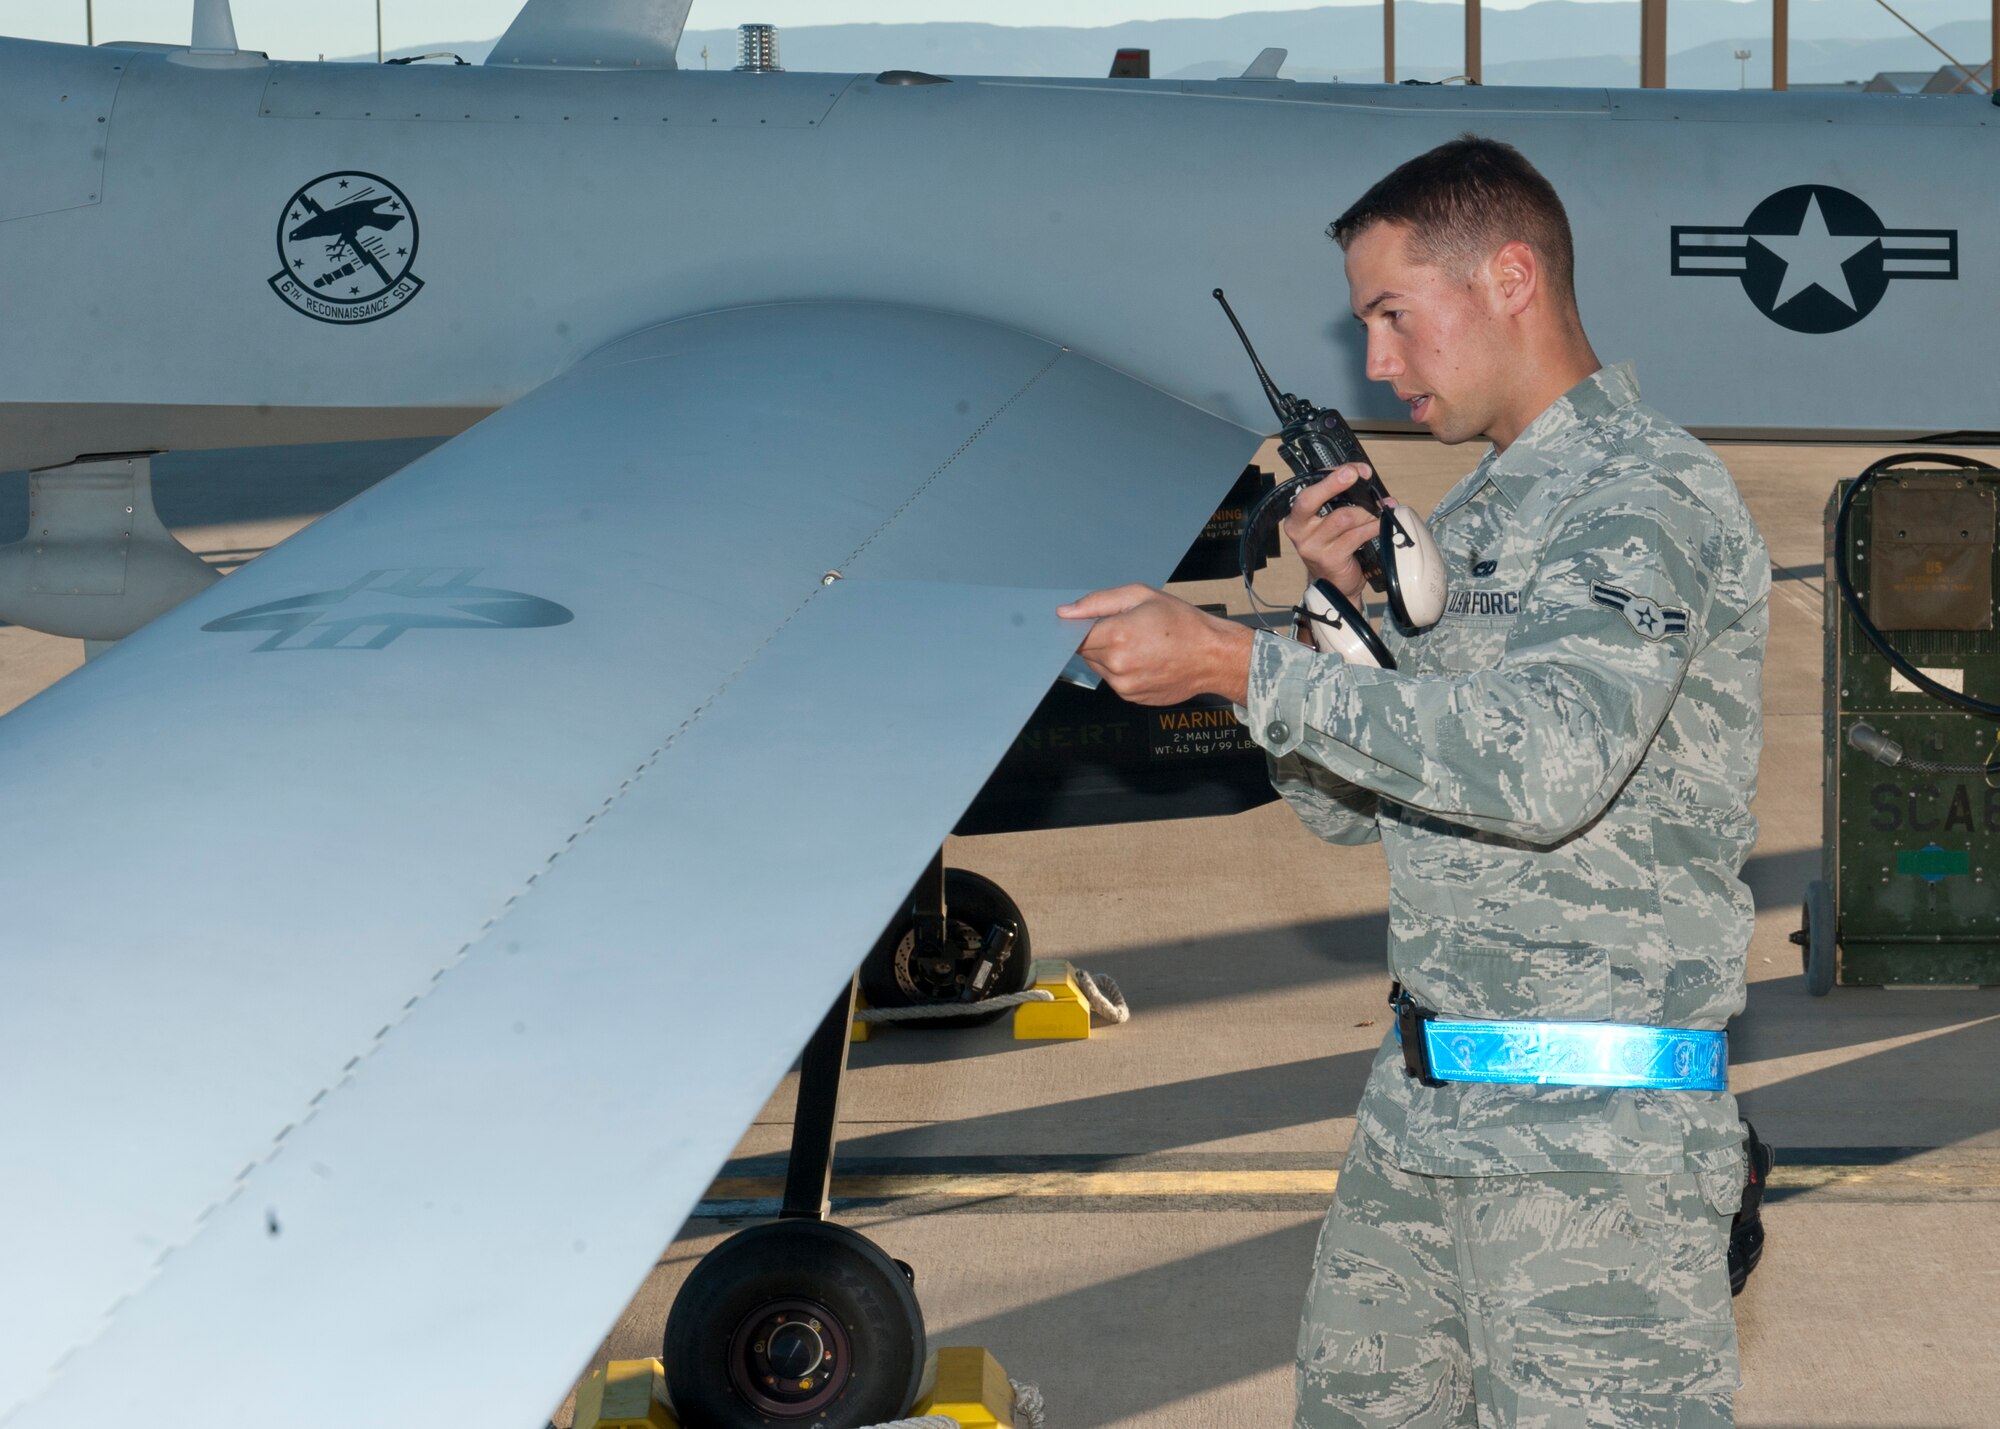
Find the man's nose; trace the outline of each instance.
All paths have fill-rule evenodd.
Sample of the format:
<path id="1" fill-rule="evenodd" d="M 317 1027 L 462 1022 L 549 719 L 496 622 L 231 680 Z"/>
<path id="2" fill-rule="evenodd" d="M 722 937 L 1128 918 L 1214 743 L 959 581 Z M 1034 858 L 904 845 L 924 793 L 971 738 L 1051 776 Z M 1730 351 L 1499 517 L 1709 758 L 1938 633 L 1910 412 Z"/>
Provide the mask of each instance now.
<path id="1" fill-rule="evenodd" d="M 1368 333 L 1366 355 L 1366 375 L 1370 381 L 1388 381 L 1401 373 L 1403 366 L 1390 341 L 1378 332 L 1372 330 Z"/>

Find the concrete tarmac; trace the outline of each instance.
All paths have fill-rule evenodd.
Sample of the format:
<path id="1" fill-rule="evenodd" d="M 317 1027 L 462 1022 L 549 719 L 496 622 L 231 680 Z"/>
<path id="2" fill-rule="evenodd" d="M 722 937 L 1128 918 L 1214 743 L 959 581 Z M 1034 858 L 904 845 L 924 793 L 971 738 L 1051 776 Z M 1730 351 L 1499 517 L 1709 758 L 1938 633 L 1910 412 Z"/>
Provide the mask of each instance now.
<path id="1" fill-rule="evenodd" d="M 1227 819 L 953 840 L 947 858 L 1001 882 L 1024 908 L 1037 952 L 1117 977 L 1135 1016 L 1080 1043 L 1013 1043 L 1006 1023 L 957 1033 L 889 1029 L 851 1052 L 835 1213 L 914 1266 L 933 1344 L 985 1344 L 1015 1377 L 1041 1385 L 1054 1429 L 1201 1429 L 1289 1424 L 1293 1341 L 1313 1240 L 1384 1018 L 1386 886 L 1379 849 L 1322 846 L 1279 804 Z M 1879 454 L 1868 449 L 1734 446 L 1721 449 L 1770 545 L 1775 568 L 1756 847 L 1746 873 L 1758 903 L 1748 1011 L 1732 1027 L 1732 1087 L 1781 1160 L 1766 1211 L 1768 1251 L 1737 1308 L 1746 1383 L 1736 1402 L 1741 1425 L 1920 1429 L 2000 1421 L 2000 1264 L 1989 1251 L 2000 1229 L 2000 989 L 1840 990 L 1808 998 L 1792 944 L 1804 884 L 1819 873 L 1822 509 L 1831 484 Z M 385 442 L 365 447 L 163 457 L 156 478 L 161 513 L 190 547 L 227 569 L 430 445 Z M 789 1134 L 790 1078 L 745 1135 L 725 1182 L 662 1255 L 598 1357 L 655 1355 L 671 1296 L 700 1254 L 767 1209 Z M 1425 510 L 1479 455 L 1414 439 L 1371 443 L 1398 495 Z M 0 626 L 0 712 L 79 664 L 79 645 Z M 0 542 L 23 529 L 23 484 L 0 476 Z M 1218 582 L 1185 592 L 1242 608 L 1241 590 Z M 1289 597 L 1282 566 L 1265 579 Z"/>

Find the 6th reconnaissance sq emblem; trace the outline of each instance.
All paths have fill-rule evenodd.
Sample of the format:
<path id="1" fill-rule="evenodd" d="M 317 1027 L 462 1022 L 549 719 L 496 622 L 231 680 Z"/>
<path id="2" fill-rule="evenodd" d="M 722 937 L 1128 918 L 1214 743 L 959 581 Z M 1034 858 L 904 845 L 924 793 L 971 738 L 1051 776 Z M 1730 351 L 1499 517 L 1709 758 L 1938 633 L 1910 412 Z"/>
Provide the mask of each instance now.
<path id="1" fill-rule="evenodd" d="M 327 174 L 303 186 L 287 202 L 276 227 L 281 270 L 268 281 L 276 293 L 298 311 L 326 323 L 353 324 L 376 320 L 400 308 L 419 292 L 423 282 L 411 271 L 417 252 L 417 223 L 405 194 L 384 179 L 367 173 L 346 171 Z"/>

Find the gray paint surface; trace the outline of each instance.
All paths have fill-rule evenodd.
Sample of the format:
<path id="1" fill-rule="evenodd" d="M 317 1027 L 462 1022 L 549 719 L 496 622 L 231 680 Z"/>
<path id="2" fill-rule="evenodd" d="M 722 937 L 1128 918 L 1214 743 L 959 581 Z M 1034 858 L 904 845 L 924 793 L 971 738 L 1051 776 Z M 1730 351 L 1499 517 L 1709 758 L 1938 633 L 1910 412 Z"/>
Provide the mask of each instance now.
<path id="1" fill-rule="evenodd" d="M 10 917 L 0 960 L 0 1080 L 37 1091 L 0 1103 L 0 1262 L 23 1293 L 0 1307 L 0 1418 L 21 1425 L 77 1423 L 111 1372 L 144 1382 L 153 1423 L 207 1423 L 217 1398 L 319 1384 L 286 1422 L 351 1426 L 395 1403 L 400 1418 L 524 1422 L 552 1401 L 674 1229 L 1080 637 L 1052 609 L 1088 586 L 1165 574 L 1257 439 L 1048 342 L 943 314 L 855 305 L 796 305 L 734 311 L 655 328 L 616 346 L 398 473 L 19 709 L 0 725 L 0 851 Z M 255 627 L 258 608 L 330 592 L 302 629 Z M 813 436 L 771 443 L 767 467 L 738 469 L 744 428 Z M 518 619 L 524 597 L 557 603 L 572 620 Z M 457 581 L 487 592 L 469 599 L 413 595 Z M 477 1388 L 436 1369 L 478 1362 Z M 79 826 L 79 795 L 103 806 Z"/>
<path id="2" fill-rule="evenodd" d="M 960 311 L 1045 334 L 1233 421 L 1263 427 L 1268 413 L 1207 293 L 1225 285 L 1279 380 L 1381 427 L 1406 420 L 1391 396 L 1365 382 L 1327 221 L 1390 165 L 1469 127 L 1519 143 L 1564 193 L 1577 228 L 1583 312 L 1606 360 L 1635 360 L 1650 399 L 1694 429 L 1831 434 L 1991 429 L 1996 425 L 1976 327 L 1957 318 L 1992 302 L 1999 232 L 1979 188 L 1945 181 L 1988 165 L 1996 112 L 1977 95 L 1890 103 L 1878 97 L 1385 87 L 1246 82 L 988 80 L 886 87 L 865 76 L 275 65 L 208 71 L 129 53 L 109 131 L 102 202 L 0 224 L 0 274 L 11 317 L 0 343 L 0 400 L 236 409 L 498 407 L 640 323 L 733 304 L 799 298 L 902 302 Z M 1736 282 L 1669 275 L 1674 225 L 1739 225 L 1765 197 L 1806 182 L 1845 188 L 1891 226 L 1958 230 L 1957 281 L 1895 281 L 1871 315 L 1842 332 L 1799 334 L 1761 315 Z M 407 194 L 421 235 L 419 294 L 386 317 L 353 327 L 314 322 L 273 295 L 274 238 L 290 194 L 319 175 L 349 170 L 382 176 Z M 103 61 L 85 50 L 4 41 L 0 64 L 78 76 Z M 1890 348 L 1909 355 L 1892 380 L 1879 362 Z"/>
<path id="3" fill-rule="evenodd" d="M 690 0 L 529 0 L 487 56 L 486 64 L 562 67 L 584 69 L 602 67 L 675 68 L 675 52 L 690 6 Z"/>
<path id="4" fill-rule="evenodd" d="M 1265 409 L 1207 290 L 1225 284 L 1280 381 L 1383 425 L 1400 416 L 1363 385 L 1325 220 L 1389 165 L 1470 125 L 1520 143 L 1567 195 L 1580 232 L 1584 310 L 1606 356 L 1636 358 L 1650 399 L 1692 426 L 1816 432 L 1994 426 L 1976 327 L 1955 320 L 1990 299 L 1994 236 L 1978 192 L 1938 178 L 1979 168 L 1992 111 L 1976 98 L 1902 106 L 1756 97 L 975 80 L 901 89 L 847 76 L 326 69 L 0 42 L 1 149 L 23 177 L 0 215 L 0 402 L 37 416 L 0 468 L 104 450 L 95 414 L 118 413 L 122 447 L 286 439 L 386 408 L 433 432 L 495 407 L 502 413 L 132 639 L 0 725 L 0 851 L 16 940 L 0 952 L 0 1075 L 58 1091 L 0 1106 L 0 1259 L 39 1291 L 0 1312 L 0 1418 L 71 1424 L 110 1375 L 143 1374 L 159 1422 L 194 1422 L 224 1386 L 343 1378 L 305 1412 L 346 1425 L 392 1401 L 413 1418 L 440 1405 L 439 1347 L 477 1338 L 488 1398 L 450 1406 L 483 1422 L 547 1400 L 673 1225 L 880 921 L 1076 640 L 1046 613 L 1078 588 L 1164 573 L 1252 446 L 1196 409 L 1261 428 Z M 1894 225 L 1959 229 L 1960 283 L 1894 283 L 1880 311 L 1846 332 L 1808 338 L 1770 324 L 1731 283 L 1666 277 L 1672 224 L 1731 224 L 1783 186 L 1846 186 Z M 410 197 L 423 290 L 369 324 L 319 324 L 272 293 L 289 194 L 338 172 L 377 173 Z M 670 1010 L 647 1086 L 674 1085 L 673 1115 L 617 1100 L 591 1035 L 608 1007 Z M 527 1164 L 525 1145 L 627 1150 L 635 1117 L 656 1137 L 618 1188 Z M 345 631 L 201 627 L 315 593 L 377 617 Z M 408 582 L 498 590 L 454 628 L 411 621 Z M 759 853 L 815 880 L 788 902 L 740 874 Z M 87 142 L 61 94 L 109 92 L 118 77 L 102 137 Z M 658 319 L 793 298 L 858 304 L 755 309 L 627 335 Z M 780 1011 L 740 995 L 760 975 L 799 989 Z M 721 546 L 748 541 L 761 579 L 746 589 Z M 523 599 L 557 602 L 573 620 L 524 627 Z M 725 484 L 751 435 L 771 466 Z M 882 303 L 974 313 L 999 328 Z"/>

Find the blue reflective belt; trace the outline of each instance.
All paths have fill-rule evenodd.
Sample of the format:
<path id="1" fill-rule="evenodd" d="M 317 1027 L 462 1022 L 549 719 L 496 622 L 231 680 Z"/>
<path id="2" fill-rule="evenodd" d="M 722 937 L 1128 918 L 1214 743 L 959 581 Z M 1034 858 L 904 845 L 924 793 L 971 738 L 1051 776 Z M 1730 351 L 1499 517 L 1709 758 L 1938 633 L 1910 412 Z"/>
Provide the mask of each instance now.
<path id="1" fill-rule="evenodd" d="M 1413 1074 L 1432 1083 L 1469 1082 L 1715 1091 L 1726 1090 L 1726 1033 L 1627 1024 L 1542 1021 L 1484 1022 L 1439 1019 L 1404 995 L 1391 1003 L 1398 1009 L 1397 1031 Z M 1422 1059 L 1411 1059 L 1408 1033 L 1421 1027 Z"/>

